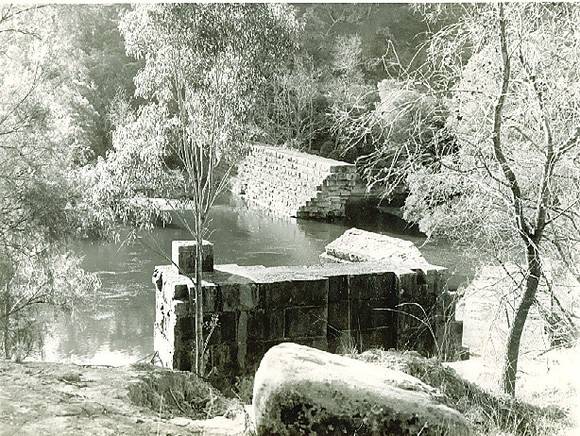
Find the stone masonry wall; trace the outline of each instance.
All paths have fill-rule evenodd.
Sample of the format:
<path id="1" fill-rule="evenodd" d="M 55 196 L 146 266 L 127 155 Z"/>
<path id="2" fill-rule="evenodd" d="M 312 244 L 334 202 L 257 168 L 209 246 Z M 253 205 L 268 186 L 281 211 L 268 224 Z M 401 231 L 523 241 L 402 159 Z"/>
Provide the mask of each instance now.
<path id="1" fill-rule="evenodd" d="M 447 276 L 445 268 L 432 265 L 425 259 L 417 247 L 409 241 L 355 228 L 351 228 L 325 247 L 325 252 L 320 255 L 321 262 L 342 264 L 354 262 L 379 262 L 388 264 L 396 271 L 399 284 L 398 302 L 396 308 L 398 315 L 397 319 L 398 343 L 399 348 L 421 350 L 423 344 L 435 335 L 437 339 L 437 350 L 441 358 L 449 360 L 466 357 L 466 351 L 462 346 L 463 322 L 455 319 L 455 309 L 458 298 L 456 294 L 447 289 Z"/>
<path id="2" fill-rule="evenodd" d="M 205 335 L 211 334 L 207 349 L 207 372 L 228 377 L 254 372 L 267 349 L 277 344 L 290 341 L 333 352 L 382 348 L 414 349 L 428 355 L 433 354 L 436 347 L 432 334 L 422 326 L 404 321 L 396 309 L 400 303 L 416 299 L 421 303 L 435 305 L 443 283 L 446 270 L 436 267 L 427 271 L 416 271 L 399 268 L 395 270 L 383 262 L 365 262 L 359 263 L 282 267 L 215 265 L 212 272 L 204 273 L 204 289 Z M 156 286 L 156 317 L 154 346 L 162 366 L 188 371 L 191 367 L 194 333 L 192 320 L 189 316 L 187 297 L 194 284 L 174 266 L 161 266 L 156 268 L 153 279 Z M 212 330 L 212 319 L 219 322 Z"/>
<path id="3" fill-rule="evenodd" d="M 365 189 L 357 177 L 355 165 L 329 159 L 285 148 L 262 145 L 252 145 L 246 157 L 239 166 L 235 189 L 248 203 L 256 205 L 275 215 L 316 219 L 330 219 L 345 216 L 345 206 L 350 197 L 364 194 Z"/>

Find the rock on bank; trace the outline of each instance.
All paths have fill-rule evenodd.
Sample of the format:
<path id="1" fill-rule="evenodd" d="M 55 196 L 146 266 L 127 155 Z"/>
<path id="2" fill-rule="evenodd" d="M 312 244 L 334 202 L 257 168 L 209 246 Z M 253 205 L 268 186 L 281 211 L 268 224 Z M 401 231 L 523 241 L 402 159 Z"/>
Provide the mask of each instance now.
<path id="1" fill-rule="evenodd" d="M 253 405 L 257 435 L 291 435 L 306 434 L 329 435 L 338 434 L 401 435 L 470 435 L 470 429 L 466 420 L 456 411 L 440 403 L 435 389 L 404 373 L 292 343 L 284 343 L 271 348 L 264 357 L 256 374 L 253 395 Z"/>

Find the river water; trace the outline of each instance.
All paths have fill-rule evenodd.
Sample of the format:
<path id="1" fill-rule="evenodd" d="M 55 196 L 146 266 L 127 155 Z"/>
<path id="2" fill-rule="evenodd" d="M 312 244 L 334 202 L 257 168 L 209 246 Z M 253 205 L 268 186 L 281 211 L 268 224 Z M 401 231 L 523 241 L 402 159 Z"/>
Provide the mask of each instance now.
<path id="1" fill-rule="evenodd" d="M 81 242 L 74 250 L 84 257 L 83 265 L 86 270 L 97 273 L 103 285 L 90 305 L 79 305 L 72 314 L 57 316 L 48 326 L 40 358 L 47 361 L 59 361 L 83 364 L 120 365 L 131 364 L 153 354 L 153 334 L 155 299 L 154 287 L 150 280 L 155 266 L 168 263 L 158 251 L 170 256 L 172 240 L 191 239 L 187 231 L 179 225 L 156 229 L 131 243 Z M 244 265 L 263 265 L 267 266 L 315 264 L 327 244 L 353 226 L 410 240 L 416 244 L 431 263 L 448 267 L 455 274 L 452 281 L 456 287 L 469 273 L 469 268 L 461 257 L 446 245 L 423 244 L 426 240 L 421 235 L 410 231 L 395 220 L 364 217 L 348 223 L 325 223 L 301 220 L 273 218 L 259 211 L 247 208 L 237 200 L 229 198 L 214 206 L 211 213 L 208 239 L 214 243 L 214 255 L 216 264 L 233 263 Z"/>

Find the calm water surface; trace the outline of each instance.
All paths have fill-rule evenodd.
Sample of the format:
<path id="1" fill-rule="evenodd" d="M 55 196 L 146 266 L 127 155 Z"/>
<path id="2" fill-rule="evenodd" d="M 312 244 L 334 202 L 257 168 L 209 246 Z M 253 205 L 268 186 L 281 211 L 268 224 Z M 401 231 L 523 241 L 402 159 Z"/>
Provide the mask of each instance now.
<path id="1" fill-rule="evenodd" d="M 187 231 L 177 226 L 156 229 L 145 237 L 148 247 L 138 240 L 129 244 L 82 242 L 75 250 L 84 257 L 84 269 L 97 273 L 103 285 L 91 306 L 77 308 L 72 315 L 60 315 L 51 323 L 46 335 L 41 358 L 48 361 L 59 361 L 89 364 L 123 365 L 133 363 L 152 354 L 155 298 L 151 277 L 155 265 L 169 263 L 150 246 L 154 244 L 170 256 L 172 240 L 191 239 Z M 370 222 L 343 223 L 339 224 L 289 219 L 272 218 L 259 211 L 249 209 L 230 198 L 213 207 L 209 238 L 214 244 L 215 262 L 270 266 L 312 264 L 318 263 L 318 257 L 326 245 L 352 226 L 380 232 L 413 241 L 431 263 L 446 266 L 456 273 L 454 279 L 456 284 L 464 279 L 469 270 L 462 258 L 447 246 L 424 245 L 424 236 L 410 235 L 408 230 L 387 221 L 374 219 Z"/>

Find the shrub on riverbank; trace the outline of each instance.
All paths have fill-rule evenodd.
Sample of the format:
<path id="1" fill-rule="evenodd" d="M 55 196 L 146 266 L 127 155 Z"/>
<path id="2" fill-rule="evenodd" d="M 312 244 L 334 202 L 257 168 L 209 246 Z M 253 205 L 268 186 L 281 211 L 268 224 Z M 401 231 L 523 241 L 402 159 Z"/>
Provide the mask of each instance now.
<path id="1" fill-rule="evenodd" d="M 434 358 L 427 359 L 414 352 L 406 352 L 375 350 L 371 350 L 351 357 L 402 371 L 417 378 L 441 391 L 444 403 L 462 413 L 474 426 L 479 435 L 525 435 L 534 436 L 548 434 L 559 434 L 569 424 L 566 413 L 563 409 L 552 407 L 541 407 L 488 392 L 475 384 L 464 379 L 457 374 L 455 370 L 444 365 Z"/>
<path id="2" fill-rule="evenodd" d="M 192 373 L 163 370 L 146 365 L 140 365 L 139 369 L 146 371 L 138 382 L 129 385 L 128 392 L 129 399 L 136 405 L 148 408 L 164 417 L 182 416 L 194 419 L 208 419 L 218 416 L 231 417 L 242 411 L 242 406 L 237 400 L 227 398 L 218 390 Z"/>
<path id="3" fill-rule="evenodd" d="M 363 353 L 348 353 L 349 357 L 381 365 L 407 373 L 436 388 L 441 392 L 441 401 L 460 412 L 472 423 L 477 435 L 528 436 L 536 436 L 546 434 L 565 434 L 570 425 L 566 410 L 558 407 L 542 407 L 490 392 L 458 375 L 456 371 L 433 358 L 427 359 L 414 352 L 407 352 L 376 350 L 370 350 Z M 133 403 L 146 408 L 165 418 L 177 416 L 183 416 L 194 419 L 208 419 L 217 416 L 231 417 L 244 411 L 242 404 L 250 404 L 252 399 L 253 377 L 240 377 L 228 392 L 222 392 L 191 373 L 164 370 L 146 365 L 141 365 L 139 369 L 145 371 L 138 382 L 129 386 L 129 398 Z"/>

